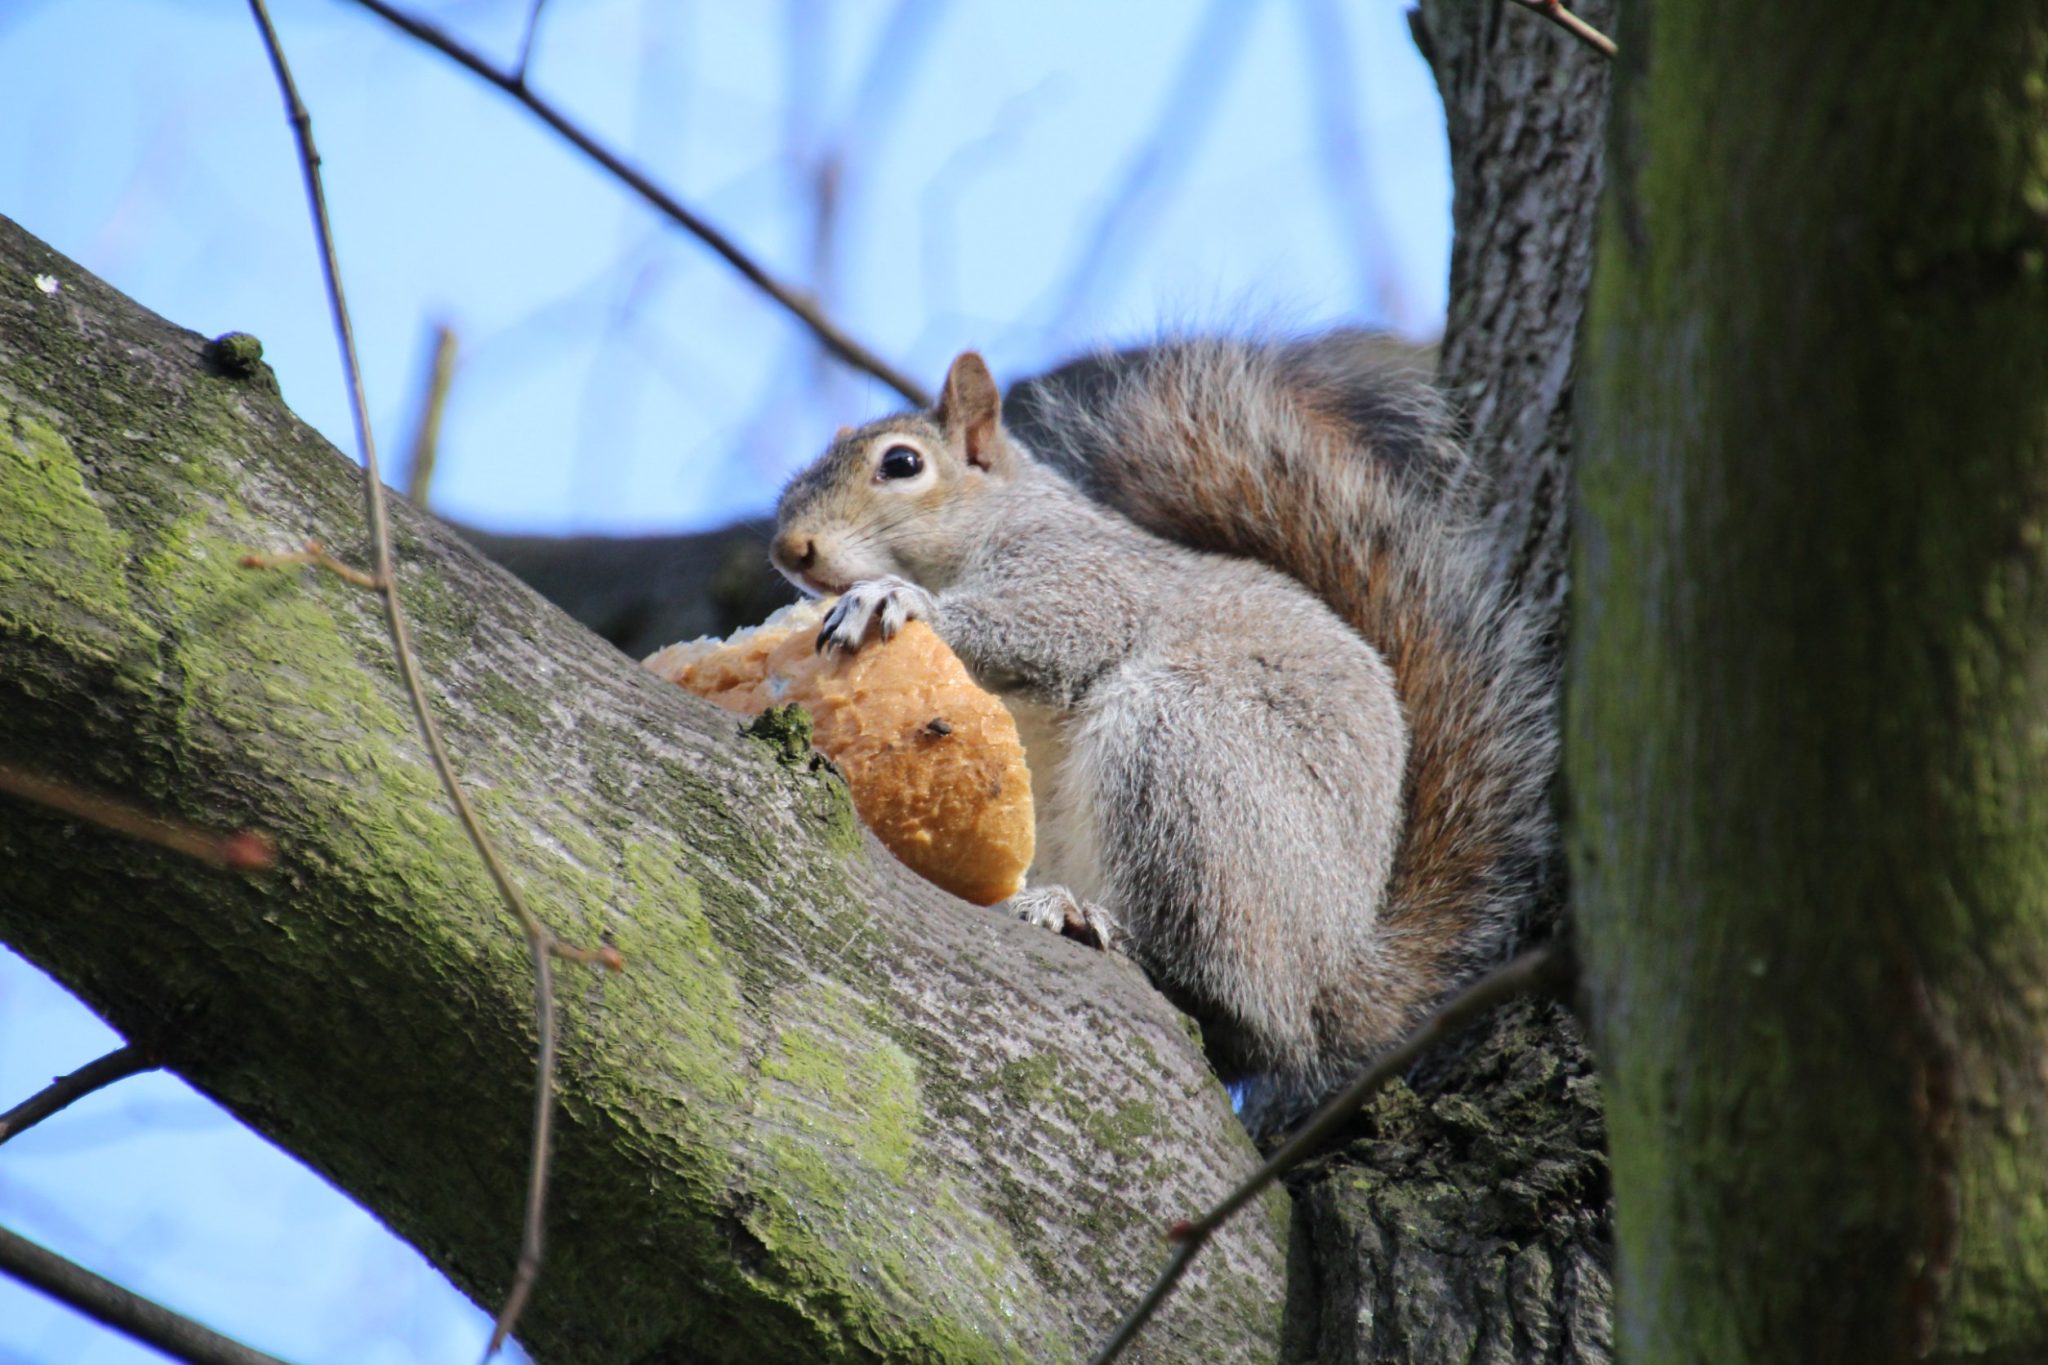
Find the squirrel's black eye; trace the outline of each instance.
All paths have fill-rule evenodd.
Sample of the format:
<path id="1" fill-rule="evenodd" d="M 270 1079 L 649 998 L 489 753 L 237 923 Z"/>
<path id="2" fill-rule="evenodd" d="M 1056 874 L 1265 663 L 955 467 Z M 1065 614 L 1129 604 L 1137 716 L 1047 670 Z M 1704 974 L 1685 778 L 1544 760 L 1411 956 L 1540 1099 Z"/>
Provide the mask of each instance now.
<path id="1" fill-rule="evenodd" d="M 914 477 L 924 469 L 923 456 L 915 449 L 906 445 L 890 447 L 884 454 L 878 466 L 878 476 L 884 479 L 905 479 Z"/>

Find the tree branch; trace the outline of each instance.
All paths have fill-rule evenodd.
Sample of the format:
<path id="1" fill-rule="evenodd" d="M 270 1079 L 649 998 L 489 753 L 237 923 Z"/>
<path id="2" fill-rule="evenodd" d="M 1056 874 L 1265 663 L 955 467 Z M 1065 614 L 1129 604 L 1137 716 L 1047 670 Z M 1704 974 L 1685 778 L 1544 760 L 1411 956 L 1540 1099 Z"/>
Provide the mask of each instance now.
<path id="1" fill-rule="evenodd" d="M 1609 60 L 1617 56 L 1618 48 L 1614 41 L 1599 30 L 1564 7 L 1560 0 L 1513 0 L 1516 4 L 1549 20 Z"/>
<path id="2" fill-rule="evenodd" d="M 259 1352 L 87 1270 L 8 1229 L 0 1228 L 0 1272 L 135 1340 L 192 1365 L 286 1365 L 279 1358 Z"/>
<path id="3" fill-rule="evenodd" d="M 915 407 L 928 407 L 933 399 L 925 388 L 849 335 L 813 302 L 769 273 L 730 237 L 623 160 L 525 84 L 523 70 L 507 74 L 437 28 L 380 0 L 353 0 L 360 6 L 419 42 L 439 52 L 516 100 L 573 146 L 629 188 L 643 200 L 704 243 L 748 281 L 814 333 L 827 350 L 847 364 L 882 381 Z"/>
<path id="4" fill-rule="evenodd" d="M 531 0 L 518 55 L 511 77 L 516 84 L 523 88 L 526 84 L 531 62 L 535 54 L 541 19 L 547 0 Z"/>
<path id="5" fill-rule="evenodd" d="M 157 1064 L 146 1048 L 129 1043 L 62 1077 L 0 1116 L 0 1143 L 4 1143 L 84 1097 L 130 1076 L 155 1069 Z"/>
<path id="6" fill-rule="evenodd" d="M 519 1328 L 538 1359 L 919 1358 L 982 1350 L 1033 1359 L 1083 1356 L 1153 1278 L 1158 1226 L 1221 1198 L 1257 1159 L 1181 1021 L 1131 964 L 950 899 L 908 873 L 858 829 L 843 783 L 741 736 L 732 718 L 620 658 L 421 513 L 392 500 L 393 566 L 480 818 L 535 905 L 573 942 L 617 944 L 633 971 L 584 975 L 563 992 L 548 1275 Z M 147 854 L 32 807 L 0 824 L 0 935 L 130 1037 L 162 1038 L 166 1065 L 369 1207 L 481 1303 L 502 1302 L 529 1169 L 523 1129 L 535 1042 L 531 978 L 414 726 L 376 602 L 325 574 L 297 582 L 236 567 L 248 545 L 361 543 L 361 471 L 289 416 L 266 388 L 204 364 L 202 339 L 156 320 L 6 222 L 0 225 L 0 753 L 146 790 L 166 812 L 263 819 L 281 850 L 275 870 L 246 879 Z M 1262 1359 L 1276 1354 L 1286 1245 L 1279 1212 L 1229 1223 L 1147 1335 L 1159 1358 Z"/>
<path id="7" fill-rule="evenodd" d="M 450 327 L 442 323 L 433 329 L 433 348 L 427 371 L 421 383 L 420 411 L 406 466 L 406 496 L 414 505 L 425 508 L 430 505 L 432 484 L 437 461 L 439 432 L 447 398 L 453 379 L 457 350 L 456 335 Z"/>
<path id="8" fill-rule="evenodd" d="M 1222 1225 L 1280 1178 L 1326 1145 L 1380 1089 L 1421 1061 L 1433 1049 L 1468 1028 L 1502 1004 L 1527 994 L 1555 992 L 1568 983 L 1567 956 L 1555 942 L 1526 952 L 1466 985 L 1310 1117 L 1272 1156 L 1219 1203 L 1195 1219 L 1173 1225 L 1166 1236 L 1177 1245 L 1157 1280 L 1093 1358 L 1093 1365 L 1106 1365 L 1119 1358 L 1167 1299 L 1209 1239 Z"/>
<path id="9" fill-rule="evenodd" d="M 267 836 L 246 829 L 220 834 L 184 821 L 171 819 L 70 785 L 0 764 L 0 792 L 53 809 L 136 840 L 153 844 L 222 870 L 256 871 L 270 866 L 276 852 Z"/>

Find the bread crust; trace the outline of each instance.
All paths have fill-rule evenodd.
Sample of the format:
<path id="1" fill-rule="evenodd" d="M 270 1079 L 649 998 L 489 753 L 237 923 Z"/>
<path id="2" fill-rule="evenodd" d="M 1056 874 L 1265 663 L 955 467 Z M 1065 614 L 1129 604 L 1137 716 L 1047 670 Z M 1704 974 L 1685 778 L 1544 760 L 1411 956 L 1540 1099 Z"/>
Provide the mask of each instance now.
<path id="1" fill-rule="evenodd" d="M 991 905 L 1019 891 L 1036 849 L 1030 777 L 1014 720 L 999 699 L 975 686 L 958 658 L 924 622 L 912 621 L 887 642 L 876 640 L 856 653 L 815 650 L 814 639 L 828 602 L 799 604 L 725 640 L 672 645 L 644 661 L 653 672 L 737 713 L 755 714 L 774 704 L 800 703 L 813 719 L 813 744 L 843 771 L 860 817 L 901 861 L 942 888 L 975 904 Z"/>

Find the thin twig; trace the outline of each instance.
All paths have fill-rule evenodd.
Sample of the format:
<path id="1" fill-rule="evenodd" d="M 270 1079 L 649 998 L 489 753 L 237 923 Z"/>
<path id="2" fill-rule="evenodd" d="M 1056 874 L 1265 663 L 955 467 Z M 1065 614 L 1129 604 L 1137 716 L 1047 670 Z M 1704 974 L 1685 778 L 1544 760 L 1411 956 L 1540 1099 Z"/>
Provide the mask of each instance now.
<path id="1" fill-rule="evenodd" d="M 547 1154 L 551 1140 L 552 1098 L 550 1093 L 546 1107 L 537 1111 L 533 1138 L 534 1158 L 530 1164 L 521 1240 L 513 1280 L 494 1322 L 493 1331 L 484 1357 L 487 1362 L 511 1334 L 536 1284 L 544 1247 L 544 1214 L 548 1172 Z M 540 1042 L 537 1069 L 550 1083 L 555 1071 L 557 1032 L 553 986 L 553 951 L 556 945 L 552 940 L 546 949 L 536 948 L 533 958 L 536 984 L 536 1005 Z"/>
<path id="2" fill-rule="evenodd" d="M 158 1064 L 146 1049 L 134 1043 L 129 1043 L 64 1076 L 55 1078 L 51 1084 L 0 1116 L 0 1143 L 4 1143 L 85 1096 L 135 1074 L 155 1069 Z"/>
<path id="3" fill-rule="evenodd" d="M 436 50 L 515 99 L 577 149 L 710 248 L 754 286 L 809 328 L 835 357 L 887 384 L 914 406 L 929 407 L 933 398 L 923 387 L 842 330 L 811 299 L 771 275 L 727 235 L 627 163 L 530 88 L 517 73 L 505 73 L 441 30 L 380 0 L 354 0 L 359 5 L 416 40 Z"/>
<path id="4" fill-rule="evenodd" d="M 270 553 L 251 553 L 243 555 L 239 562 L 241 567 L 251 569 L 264 569 L 297 565 L 316 566 L 358 587 L 374 592 L 381 591 L 382 585 L 375 576 L 354 568 L 330 554 L 319 541 L 308 541 L 302 551 Z"/>
<path id="5" fill-rule="evenodd" d="M 1174 181 L 1184 173 L 1225 103 L 1216 96 L 1231 68 L 1251 49 L 1244 36 L 1258 8 L 1239 0 L 1212 0 L 1197 24 L 1154 116 L 1150 132 L 1121 168 L 1118 182 L 1103 201 L 1044 329 L 1062 342 L 1067 328 L 1089 307 L 1099 307 L 1112 282 L 1124 278 L 1129 259 L 1169 197 Z"/>
<path id="6" fill-rule="evenodd" d="M 435 327 L 435 341 L 427 375 L 423 382 L 421 405 L 407 469 L 407 499 L 421 509 L 428 508 L 438 452 L 438 436 L 448 393 L 452 384 L 457 348 L 455 332 L 444 323 Z"/>
<path id="7" fill-rule="evenodd" d="M 279 1358 L 255 1350 L 118 1285 L 5 1228 L 0 1228 L 0 1272 L 111 1328 L 190 1365 L 286 1365 Z"/>
<path id="8" fill-rule="evenodd" d="M 148 811 L 59 782 L 0 764 L 0 791 L 140 841 L 151 843 L 225 870 L 256 871 L 270 867 L 275 861 L 275 847 L 266 835 L 244 829 L 223 834 Z"/>
<path id="9" fill-rule="evenodd" d="M 1610 60 L 1616 57 L 1619 48 L 1613 40 L 1566 8 L 1559 0 L 1512 0 L 1516 4 L 1549 20 Z"/>
<path id="10" fill-rule="evenodd" d="M 1166 1234 L 1177 1246 L 1154 1285 L 1093 1357 L 1093 1365 L 1106 1365 L 1117 1358 L 1163 1303 L 1205 1243 L 1226 1220 L 1329 1140 L 1383 1084 L 1405 1071 L 1437 1044 L 1457 1034 L 1502 1003 L 1525 994 L 1558 990 L 1570 968 L 1567 951 L 1554 943 L 1532 949 L 1470 983 L 1447 1001 L 1325 1105 L 1253 1174 L 1200 1218 L 1174 1225 Z"/>
<path id="11" fill-rule="evenodd" d="M 310 116 L 300 99 L 263 0 L 248 0 L 267 49 L 296 138 L 333 318 L 350 392 L 352 417 L 363 456 L 365 499 L 373 550 L 372 584 L 381 599 L 399 673 L 438 776 L 462 826 L 487 869 L 501 899 L 526 937 L 534 969 L 536 1022 L 539 1038 L 528 1194 L 518 1266 L 486 1352 L 486 1360 L 499 1349 L 512 1330 L 532 1288 L 542 1257 L 543 1216 L 552 1125 L 556 1040 L 551 968 L 558 939 L 532 912 L 477 817 L 456 772 L 429 703 L 399 593 L 383 489 L 362 378 L 340 276 L 340 267 L 319 172 L 320 158 L 312 137 Z"/>
<path id="12" fill-rule="evenodd" d="M 521 88 L 525 86 L 537 39 L 540 21 L 548 0 L 532 0 L 512 78 Z"/>
<path id="13" fill-rule="evenodd" d="M 1335 230 L 1346 247 L 1346 257 L 1357 279 L 1359 305 L 1390 325 L 1401 327 L 1409 319 L 1409 306 L 1397 260 L 1389 248 L 1385 213 L 1378 203 L 1361 119 L 1365 106 L 1355 59 L 1359 45 L 1351 41 L 1349 23 L 1352 7 L 1335 0 L 1300 0 L 1300 32 L 1304 40 L 1304 59 L 1314 111 L 1313 128 L 1322 171 L 1320 179 Z"/>
<path id="14" fill-rule="evenodd" d="M 549 945 L 550 956 L 577 964 L 602 967 L 610 971 L 622 971 L 624 964 L 623 956 L 615 946 L 606 943 L 593 950 L 565 943 L 558 939 Z"/>

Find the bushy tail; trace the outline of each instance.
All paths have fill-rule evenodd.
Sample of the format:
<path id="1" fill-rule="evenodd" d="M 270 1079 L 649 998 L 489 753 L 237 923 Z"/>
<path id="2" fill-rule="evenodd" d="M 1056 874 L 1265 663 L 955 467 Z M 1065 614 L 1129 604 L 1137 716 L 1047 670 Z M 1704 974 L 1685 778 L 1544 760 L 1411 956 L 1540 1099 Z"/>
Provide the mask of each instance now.
<path id="1" fill-rule="evenodd" d="M 1452 435 L 1449 415 L 1424 374 L 1388 362 L 1380 343 L 1362 333 L 1341 332 L 1292 343 L 1182 340 L 1083 359 L 1016 387 L 1006 405 L 1006 424 L 1028 447 L 1096 497 L 1158 533 L 1193 546 L 1260 559 L 1308 585 L 1383 653 L 1394 671 L 1410 729 L 1407 787 L 1408 819 L 1382 912 L 1381 927 L 1423 971 L 1411 1013 L 1506 953 L 1517 934 L 1553 836 L 1546 793 L 1555 758 L 1554 676 L 1528 618 L 1491 579 L 1479 521 L 1480 476 Z"/>

